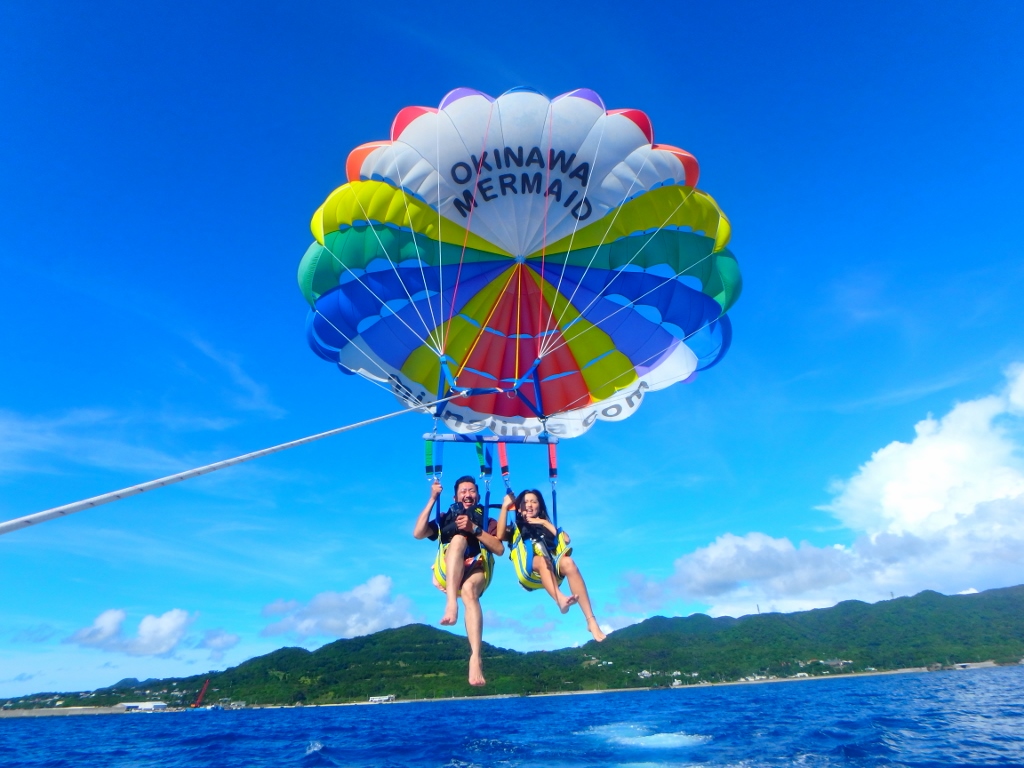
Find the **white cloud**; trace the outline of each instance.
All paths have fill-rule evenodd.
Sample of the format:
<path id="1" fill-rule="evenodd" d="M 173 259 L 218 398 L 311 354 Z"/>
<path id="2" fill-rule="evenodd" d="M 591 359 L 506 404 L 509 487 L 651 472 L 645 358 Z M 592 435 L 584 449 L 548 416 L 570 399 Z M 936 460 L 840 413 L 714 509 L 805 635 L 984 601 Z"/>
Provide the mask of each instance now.
<path id="1" fill-rule="evenodd" d="M 848 527 L 873 534 L 882 532 L 927 535 L 956 526 L 973 514 L 978 504 L 1017 497 L 1024 493 L 1024 474 L 1017 451 L 1019 447 L 997 420 L 1018 410 L 1013 401 L 1013 387 L 1021 388 L 1024 374 L 1019 369 L 1004 393 L 958 404 L 941 421 L 929 416 L 915 426 L 916 436 L 910 444 L 896 441 L 875 452 L 851 479 L 835 485 L 836 498 L 826 508 Z"/>
<path id="2" fill-rule="evenodd" d="M 83 465 L 118 470 L 177 471 L 181 469 L 182 461 L 165 453 L 123 440 L 119 435 L 126 422 L 126 418 L 110 411 L 93 409 L 72 410 L 58 417 L 25 417 L 9 411 L 0 411 L 0 473 L 27 472 L 54 472 L 53 468 L 41 462 L 48 457 L 58 462 L 69 461 Z"/>
<path id="3" fill-rule="evenodd" d="M 125 637 L 122 626 L 126 618 L 126 612 L 120 609 L 109 609 L 98 616 L 91 626 L 78 630 L 63 642 L 99 649 L 108 652 L 123 653 L 134 656 L 167 656 L 171 654 L 183 638 L 188 627 L 195 618 L 182 609 L 173 609 L 159 616 L 147 615 L 141 620 L 135 637 Z"/>
<path id="4" fill-rule="evenodd" d="M 232 398 L 234 405 L 243 410 L 261 412 L 272 418 L 280 418 L 287 414 L 285 410 L 274 404 L 271 400 L 266 386 L 258 383 L 244 371 L 236 356 L 218 351 L 210 344 L 199 338 L 192 338 L 191 342 L 197 349 L 222 368 L 242 394 L 235 394 Z"/>
<path id="5" fill-rule="evenodd" d="M 204 634 L 203 639 L 198 643 L 197 648 L 206 649 L 210 651 L 209 659 L 215 661 L 221 661 L 227 651 L 234 647 L 239 643 L 240 639 L 238 635 L 226 632 L 222 629 L 217 629 L 207 630 Z"/>
<path id="6" fill-rule="evenodd" d="M 726 533 L 708 545 L 676 560 L 673 575 L 661 582 L 634 575 L 621 592 L 622 606 L 630 610 L 648 609 L 675 598 L 708 604 L 711 615 L 742 615 L 758 610 L 791 611 L 834 605 L 838 600 L 854 598 L 870 601 L 931 589 L 949 594 L 1024 583 L 1024 560 L 1018 556 L 1024 546 L 1024 466 L 1020 436 L 1024 409 L 1024 364 L 1008 369 L 1006 386 L 997 394 L 957 404 L 940 420 L 929 415 L 915 426 L 916 437 L 908 443 L 895 441 L 875 452 L 850 479 L 833 485 L 834 499 L 823 508 L 859 535 L 851 546 L 820 547 L 754 532 L 741 536 Z"/>
<path id="7" fill-rule="evenodd" d="M 262 609 L 265 616 L 279 615 L 283 617 L 266 627 L 261 634 L 265 636 L 291 634 L 303 639 L 314 636 L 323 636 L 337 638 L 349 638 L 411 623 L 416 620 L 411 612 L 411 602 L 403 596 L 391 596 L 392 581 L 388 576 L 378 575 L 347 592 L 324 592 L 314 596 L 306 605 L 295 601 L 278 600 Z"/>

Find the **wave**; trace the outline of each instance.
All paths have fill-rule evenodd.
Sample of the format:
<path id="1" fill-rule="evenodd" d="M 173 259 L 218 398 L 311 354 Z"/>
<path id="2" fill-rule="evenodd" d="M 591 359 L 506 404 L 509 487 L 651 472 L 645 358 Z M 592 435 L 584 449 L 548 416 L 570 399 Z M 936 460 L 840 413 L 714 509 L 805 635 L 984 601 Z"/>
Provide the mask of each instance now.
<path id="1" fill-rule="evenodd" d="M 711 742 L 710 736 L 677 732 L 657 732 L 648 726 L 642 724 L 627 722 L 621 722 L 599 726 L 595 726 L 579 733 L 578 735 L 597 737 L 609 743 L 625 746 L 649 749 L 673 749 L 698 746 Z"/>

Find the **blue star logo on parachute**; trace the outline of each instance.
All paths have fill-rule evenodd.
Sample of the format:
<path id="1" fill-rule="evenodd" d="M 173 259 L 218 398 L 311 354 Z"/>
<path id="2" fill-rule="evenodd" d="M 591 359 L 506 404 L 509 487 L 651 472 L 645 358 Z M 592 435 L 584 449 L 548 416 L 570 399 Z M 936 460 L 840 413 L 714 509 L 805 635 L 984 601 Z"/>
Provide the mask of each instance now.
<path id="1" fill-rule="evenodd" d="M 690 152 L 655 142 L 650 118 L 635 109 L 607 110 L 597 93 L 582 88 L 551 99 L 530 89 L 514 89 L 496 98 L 462 87 L 448 94 L 438 108 L 406 107 L 394 118 L 390 139 L 354 148 L 347 161 L 348 182 L 332 192 L 312 217 L 314 241 L 299 264 L 299 284 L 311 307 L 306 334 L 314 352 L 344 370 L 388 387 L 406 404 L 427 403 L 464 388 L 475 393 L 448 402 L 440 416 L 448 427 L 463 434 L 491 430 L 500 435 L 548 433 L 562 437 L 580 436 L 598 420 L 617 421 L 633 413 L 649 393 L 683 381 L 716 364 L 730 347 L 731 326 L 726 313 L 739 297 L 742 277 L 729 249 L 730 223 L 711 196 L 696 188 L 699 166 Z"/>

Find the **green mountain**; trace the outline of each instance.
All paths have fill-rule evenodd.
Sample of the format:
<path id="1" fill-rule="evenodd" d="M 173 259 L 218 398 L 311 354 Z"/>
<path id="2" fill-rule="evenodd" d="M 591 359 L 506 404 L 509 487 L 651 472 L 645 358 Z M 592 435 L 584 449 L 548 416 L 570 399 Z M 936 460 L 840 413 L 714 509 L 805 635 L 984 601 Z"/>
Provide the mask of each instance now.
<path id="1" fill-rule="evenodd" d="M 62 706 L 115 704 L 120 701 L 157 698 L 170 703 L 191 704 L 207 677 L 211 680 L 204 704 L 227 699 L 254 705 L 362 701 L 373 695 L 392 694 L 401 699 L 648 687 L 726 681 L 755 677 L 834 674 L 913 667 L 944 667 L 966 662 L 1018 663 L 1024 656 L 1024 585 L 969 595 L 945 596 L 931 591 L 871 605 L 851 600 L 830 608 L 796 613 L 713 618 L 699 614 L 683 618 L 656 617 L 612 633 L 605 642 L 548 652 L 521 653 L 484 644 L 485 689 L 474 689 L 466 681 L 467 644 L 463 637 L 423 625 L 412 625 L 330 643 L 313 652 L 298 648 L 283 648 L 226 670 L 197 676 L 139 683 L 133 678 L 91 693 L 61 695 Z M 59 697 L 39 694 L 10 701 L 12 706 L 33 706 Z"/>

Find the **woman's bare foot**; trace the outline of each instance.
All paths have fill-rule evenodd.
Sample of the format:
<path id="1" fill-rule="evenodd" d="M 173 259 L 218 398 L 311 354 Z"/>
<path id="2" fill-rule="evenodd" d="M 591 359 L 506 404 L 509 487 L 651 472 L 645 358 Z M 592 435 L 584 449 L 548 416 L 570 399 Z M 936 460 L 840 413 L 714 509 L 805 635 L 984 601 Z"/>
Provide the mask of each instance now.
<path id="1" fill-rule="evenodd" d="M 458 603 L 456 602 L 446 603 L 446 608 L 443 616 L 439 623 L 443 626 L 450 626 L 455 625 L 458 619 Z"/>
<path id="2" fill-rule="evenodd" d="M 558 601 L 559 609 L 562 614 L 568 613 L 569 609 L 578 602 L 578 595 L 572 595 L 565 597 L 560 595 Z"/>
<path id="3" fill-rule="evenodd" d="M 597 642 L 601 642 L 606 639 L 606 635 L 601 630 L 596 620 L 593 616 L 587 617 L 587 628 Z"/>
<path id="4" fill-rule="evenodd" d="M 469 675 L 468 680 L 471 686 L 484 686 L 486 683 L 482 670 L 481 658 L 475 654 L 471 654 L 469 662 Z"/>

